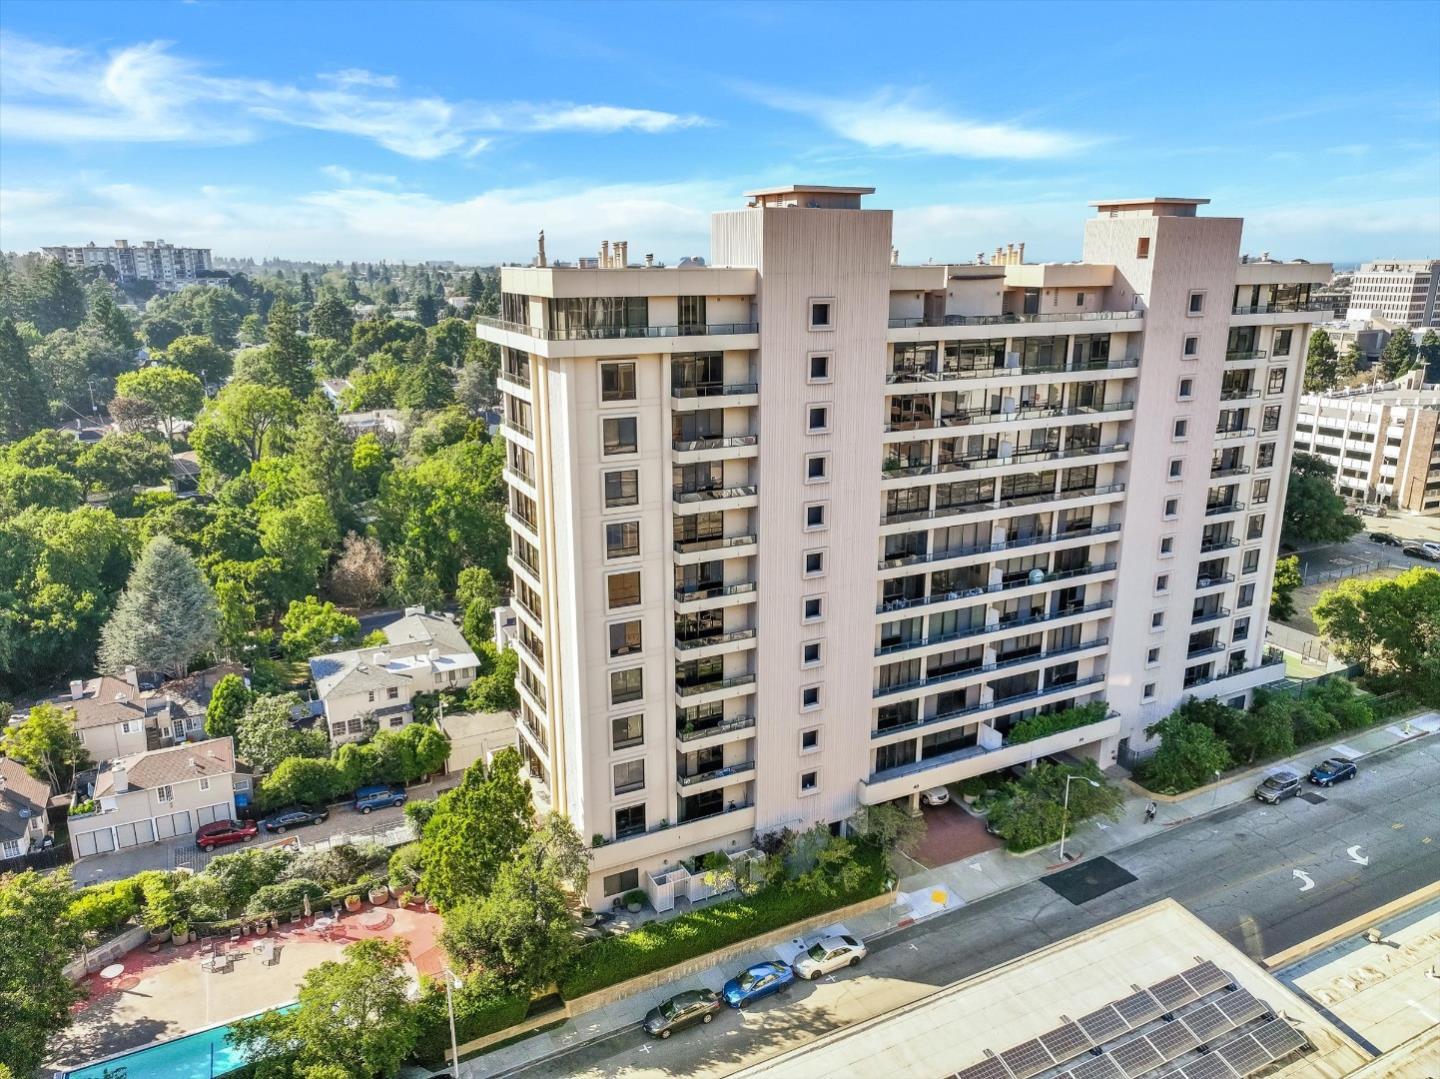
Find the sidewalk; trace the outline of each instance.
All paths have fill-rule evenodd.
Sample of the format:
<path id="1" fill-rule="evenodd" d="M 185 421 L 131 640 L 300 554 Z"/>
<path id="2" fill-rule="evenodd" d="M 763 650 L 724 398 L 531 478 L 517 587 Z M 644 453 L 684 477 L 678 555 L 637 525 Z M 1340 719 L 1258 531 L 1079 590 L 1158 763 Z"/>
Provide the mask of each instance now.
<path id="1" fill-rule="evenodd" d="M 1081 825 L 1066 839 L 1067 854 L 1088 857 L 1111 852 L 1154 835 L 1157 828 L 1176 827 L 1221 807 L 1245 802 L 1265 774 L 1287 768 L 1302 773 L 1329 754 L 1357 759 L 1405 741 L 1440 732 L 1440 713 L 1433 712 L 1369 730 L 1327 746 L 1316 746 L 1289 759 L 1260 767 L 1213 786 L 1159 804 L 1156 822 L 1147 824 L 1143 815 L 1150 798 L 1137 792 L 1127 796 L 1119 821 L 1092 821 Z M 1055 866 L 1057 855 L 1053 847 L 1017 857 L 999 849 L 936 868 L 901 877 L 895 904 L 848 920 L 834 929 L 869 939 L 934 915 L 1038 879 Z M 798 940 L 789 944 L 739 957 L 725 967 L 643 991 L 564 1022 L 548 1032 L 537 1034 L 463 1062 L 457 1073 L 465 1079 L 501 1076 L 554 1054 L 634 1027 L 649 1008 L 682 989 L 704 986 L 716 990 L 737 971 L 764 959 L 792 959 Z"/>

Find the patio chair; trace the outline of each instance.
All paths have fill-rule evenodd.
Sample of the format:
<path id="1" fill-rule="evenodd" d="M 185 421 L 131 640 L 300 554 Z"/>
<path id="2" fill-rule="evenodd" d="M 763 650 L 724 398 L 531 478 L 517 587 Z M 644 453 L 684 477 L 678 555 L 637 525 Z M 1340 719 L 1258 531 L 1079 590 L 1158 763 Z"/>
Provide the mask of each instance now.
<path id="1" fill-rule="evenodd" d="M 232 928 L 229 934 L 229 941 L 233 943 L 238 942 L 241 938 L 241 930 L 239 926 Z"/>

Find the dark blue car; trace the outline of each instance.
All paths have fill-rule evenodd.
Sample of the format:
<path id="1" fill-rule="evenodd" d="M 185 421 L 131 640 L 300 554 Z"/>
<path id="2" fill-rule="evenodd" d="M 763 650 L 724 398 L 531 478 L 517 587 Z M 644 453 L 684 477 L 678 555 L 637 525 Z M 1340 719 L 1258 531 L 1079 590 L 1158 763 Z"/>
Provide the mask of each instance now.
<path id="1" fill-rule="evenodd" d="M 354 793 L 353 809 L 366 815 L 374 810 L 404 804 L 408 795 L 403 789 L 397 789 L 384 785 L 362 787 Z"/>
<path id="2" fill-rule="evenodd" d="M 743 1008 L 754 1001 L 775 993 L 786 991 L 795 980 L 795 976 L 789 965 L 776 961 L 767 961 L 749 967 L 738 976 L 726 982 L 721 993 L 726 1003 L 733 1008 Z"/>
<path id="3" fill-rule="evenodd" d="M 1308 778 L 1311 783 L 1324 787 L 1329 787 L 1335 783 L 1353 779 L 1357 774 L 1357 769 L 1353 763 L 1342 758 L 1329 758 L 1314 766 L 1309 773 Z"/>

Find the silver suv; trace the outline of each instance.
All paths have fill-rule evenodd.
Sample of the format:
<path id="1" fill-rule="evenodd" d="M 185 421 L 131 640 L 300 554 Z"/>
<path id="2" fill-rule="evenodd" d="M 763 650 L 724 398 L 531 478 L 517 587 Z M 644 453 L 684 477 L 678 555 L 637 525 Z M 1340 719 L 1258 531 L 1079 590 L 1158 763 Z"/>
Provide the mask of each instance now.
<path id="1" fill-rule="evenodd" d="M 1278 804 L 1281 800 L 1298 795 L 1302 789 L 1301 777 L 1290 771 L 1280 771 L 1269 776 L 1257 786 L 1253 794 L 1257 800 L 1271 804 Z"/>

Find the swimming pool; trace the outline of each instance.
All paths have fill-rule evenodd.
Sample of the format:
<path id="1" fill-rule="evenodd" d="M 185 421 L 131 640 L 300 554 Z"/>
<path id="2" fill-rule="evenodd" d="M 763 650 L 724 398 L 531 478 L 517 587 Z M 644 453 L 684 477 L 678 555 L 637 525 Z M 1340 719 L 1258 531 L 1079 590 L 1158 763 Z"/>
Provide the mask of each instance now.
<path id="1" fill-rule="evenodd" d="M 225 1040 L 231 1026 L 227 1024 L 192 1033 L 176 1039 L 159 1043 L 63 1073 L 65 1079 L 217 1079 L 243 1066 L 246 1062 L 245 1057 Z M 287 1011 L 296 1006 L 292 1004 L 277 1010 Z"/>

